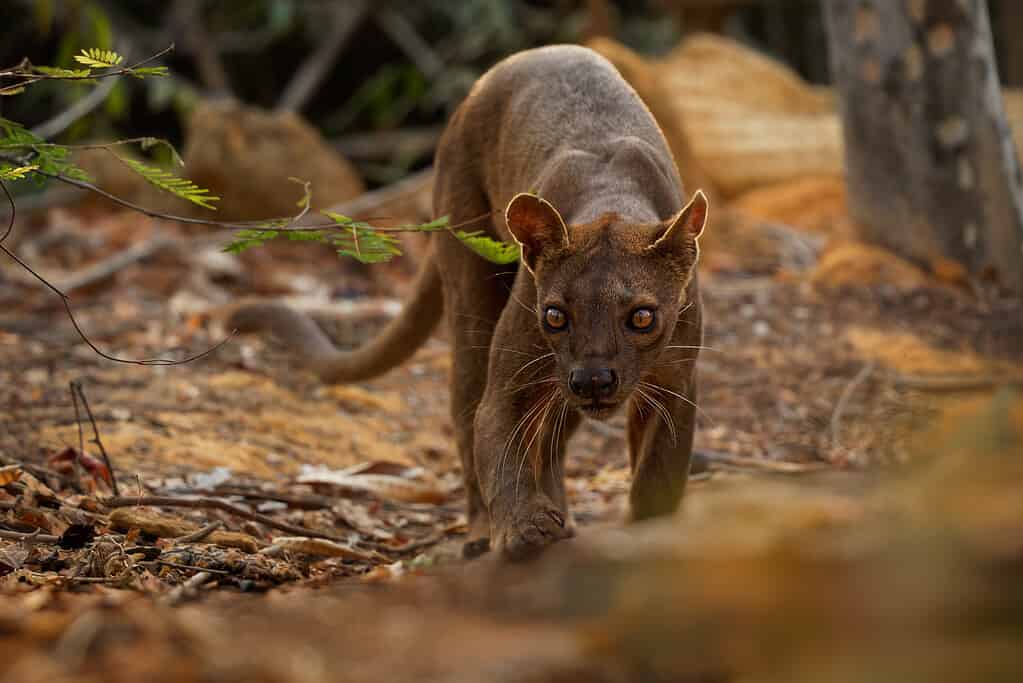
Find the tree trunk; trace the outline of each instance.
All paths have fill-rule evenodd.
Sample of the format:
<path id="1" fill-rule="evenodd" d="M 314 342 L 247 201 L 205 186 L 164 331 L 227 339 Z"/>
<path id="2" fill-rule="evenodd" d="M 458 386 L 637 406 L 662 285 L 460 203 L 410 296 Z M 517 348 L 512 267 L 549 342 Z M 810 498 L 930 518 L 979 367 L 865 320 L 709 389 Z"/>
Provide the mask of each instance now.
<path id="1" fill-rule="evenodd" d="M 972 274 L 992 276 L 1011 290 L 1023 293 L 1023 179 L 1003 108 L 985 0 L 827 0 L 825 7 L 830 36 L 832 72 L 840 102 L 846 149 L 846 166 L 851 211 L 870 239 L 918 262 L 931 263 L 945 258 L 962 262 Z"/>

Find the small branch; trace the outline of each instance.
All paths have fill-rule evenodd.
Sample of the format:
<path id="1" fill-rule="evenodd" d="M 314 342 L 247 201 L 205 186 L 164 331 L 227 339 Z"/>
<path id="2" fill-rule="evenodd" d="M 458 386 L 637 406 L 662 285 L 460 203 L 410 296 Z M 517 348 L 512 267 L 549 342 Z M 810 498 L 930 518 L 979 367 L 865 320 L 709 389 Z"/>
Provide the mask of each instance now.
<path id="1" fill-rule="evenodd" d="M 94 89 L 86 96 L 80 99 L 67 109 L 49 120 L 31 129 L 32 133 L 43 139 L 50 139 L 59 135 L 75 122 L 92 112 L 105 100 L 117 83 L 117 79 L 107 79 Z"/>
<path id="2" fill-rule="evenodd" d="M 200 588 L 213 579 L 213 572 L 203 570 L 196 574 L 169 593 L 166 601 L 171 605 L 176 605 L 194 597 L 198 592 Z"/>
<path id="3" fill-rule="evenodd" d="M 739 456 L 726 453 L 701 450 L 699 453 L 709 461 L 733 467 L 786 474 L 801 474 L 829 469 L 828 465 L 815 463 L 809 464 L 770 460 L 765 458 L 759 458 Z"/>
<path id="4" fill-rule="evenodd" d="M 331 142 L 332 146 L 346 158 L 360 160 L 417 159 L 431 152 L 435 149 L 443 129 L 438 126 L 425 126 L 400 129 L 374 131 L 343 136 Z"/>
<path id="5" fill-rule="evenodd" d="M 72 274 L 57 284 L 57 287 L 67 294 L 81 288 L 90 286 L 106 279 L 127 267 L 152 256 L 168 248 L 176 245 L 175 241 L 162 235 L 131 246 L 104 260 L 89 266 Z"/>
<path id="6" fill-rule="evenodd" d="M 864 365 L 843 390 L 837 402 L 830 421 L 831 443 L 833 450 L 843 450 L 840 438 L 841 419 L 851 398 L 860 385 L 864 383 L 874 371 L 876 364 L 872 360 Z"/>
<path id="7" fill-rule="evenodd" d="M 365 0 L 352 0 L 342 4 L 332 11 L 332 20 L 330 29 L 319 46 L 298 69 L 281 96 L 276 107 L 276 111 L 297 111 L 303 108 L 336 60 L 339 53 L 365 16 L 369 8 L 369 2 Z"/>
<path id="8" fill-rule="evenodd" d="M 119 492 L 115 470 L 100 437 L 97 424 L 88 402 L 86 398 L 82 384 L 78 381 L 71 381 L 72 392 L 77 392 L 91 424 L 94 434 L 94 436 L 91 442 L 96 445 L 106 466 L 110 476 L 110 484 L 114 496 L 118 496 Z"/>
<path id="9" fill-rule="evenodd" d="M 135 70 L 169 53 L 174 50 L 174 44 L 165 48 L 145 59 L 125 67 L 119 67 L 100 73 L 92 73 L 87 76 L 53 75 L 37 73 L 26 69 L 24 65 L 6 69 L 0 69 L 0 79 L 7 78 L 20 78 L 24 80 L 7 86 L 3 86 L 2 90 L 8 91 L 18 88 L 22 88 L 37 82 L 46 80 L 65 81 L 87 81 L 91 82 L 98 79 L 113 78 L 134 74 Z"/>
<path id="10" fill-rule="evenodd" d="M 24 533 L 4 530 L 0 530 L 0 539 L 18 541 L 30 544 L 40 543 L 45 544 L 56 544 L 61 539 L 57 536 L 41 533 L 39 529 L 30 533 Z"/>
<path id="11" fill-rule="evenodd" d="M 0 181 L 0 189 L 2 189 L 10 205 L 10 216 L 7 228 L 0 238 L 0 246 L 9 237 L 13 229 L 17 210 L 13 197 L 3 181 Z"/>
<path id="12" fill-rule="evenodd" d="M 79 491 L 82 491 L 81 465 L 80 460 L 84 452 L 84 434 L 81 419 L 75 380 L 69 383 L 69 389 L 74 410 L 75 416 L 75 421 L 78 433 L 79 449 L 72 461 L 75 483 Z"/>
<path id="13" fill-rule="evenodd" d="M 376 16 L 377 23 L 391 39 L 408 56 L 423 75 L 430 79 L 436 79 L 444 69 L 444 63 L 433 49 L 418 33 L 409 21 L 403 16 L 391 8 L 384 8 Z"/>
<path id="14" fill-rule="evenodd" d="M 224 526 L 223 522 L 218 520 L 204 527 L 193 533 L 178 537 L 174 539 L 176 544 L 197 543 L 205 539 L 215 531 L 219 530 Z"/>
<path id="15" fill-rule="evenodd" d="M 188 45 L 194 55 L 201 83 L 215 96 L 230 97 L 233 93 L 227 73 L 219 53 L 219 48 L 207 31 L 201 13 L 201 2 L 197 0 L 178 0 L 172 11 L 176 32 L 184 37 L 183 42 Z"/>
<path id="16" fill-rule="evenodd" d="M 332 212 L 350 216 L 362 216 L 378 211 L 389 204 L 408 199 L 414 196 L 432 183 L 434 178 L 434 169 L 430 167 L 409 175 L 401 180 L 386 186 L 362 194 L 352 199 L 329 208 Z M 374 228 L 379 231 L 388 231 L 388 228 Z M 301 220 L 298 224 L 307 227 Z M 403 230 L 393 230 L 398 233 Z"/>
<path id="17" fill-rule="evenodd" d="M 216 509 L 296 535 L 314 537 L 342 542 L 346 540 L 332 533 L 313 530 L 301 526 L 279 521 L 266 515 L 246 509 L 223 500 L 207 497 L 186 498 L 165 496 L 138 496 L 134 497 L 115 497 L 102 501 L 104 505 L 111 508 L 141 506 L 170 507 L 182 507 L 196 509 Z"/>

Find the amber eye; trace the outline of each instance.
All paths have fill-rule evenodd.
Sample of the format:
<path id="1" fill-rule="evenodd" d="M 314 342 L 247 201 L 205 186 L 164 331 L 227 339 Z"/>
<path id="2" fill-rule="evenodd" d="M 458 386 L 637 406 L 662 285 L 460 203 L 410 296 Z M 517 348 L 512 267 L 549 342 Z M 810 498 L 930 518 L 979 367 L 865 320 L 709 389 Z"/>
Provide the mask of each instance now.
<path id="1" fill-rule="evenodd" d="M 567 326 L 567 315 L 560 309 L 554 306 L 550 306 L 545 309 L 543 320 L 546 327 L 550 330 L 555 331 L 559 331 L 563 329 Z"/>
<path id="2" fill-rule="evenodd" d="M 629 327 L 638 331 L 648 331 L 653 327 L 655 319 L 655 315 L 654 311 L 648 308 L 638 308 L 631 313 L 629 320 Z"/>

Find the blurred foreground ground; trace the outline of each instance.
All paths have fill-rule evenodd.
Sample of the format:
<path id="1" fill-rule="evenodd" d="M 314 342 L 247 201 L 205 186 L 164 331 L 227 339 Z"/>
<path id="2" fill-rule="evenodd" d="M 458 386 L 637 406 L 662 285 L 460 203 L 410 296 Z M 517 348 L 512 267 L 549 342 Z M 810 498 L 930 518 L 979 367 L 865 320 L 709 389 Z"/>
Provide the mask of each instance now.
<path id="1" fill-rule="evenodd" d="M 748 674 L 764 680 L 988 680 L 1020 672 L 1023 550 L 1023 400 L 996 381 L 1019 376 L 1023 352 L 1020 303 L 986 298 L 925 278 L 907 288 L 876 277 L 864 285 L 814 283 L 814 270 L 751 274 L 750 252 L 739 244 L 706 255 L 707 352 L 703 353 L 697 471 L 681 518 L 623 531 L 618 525 L 629 481 L 621 422 L 586 426 L 570 447 L 570 490 L 582 537 L 526 568 L 500 568 L 490 558 L 464 566 L 456 557 L 464 522 L 446 399 L 447 344 L 435 339 L 404 367 L 372 383 L 327 388 L 289 367 L 286 352 L 258 338 L 236 339 L 205 360 L 181 367 L 149 368 L 105 362 L 77 342 L 55 300 L 5 267 L 0 343 L 1 451 L 5 462 L 0 507 L 10 531 L 40 529 L 55 540 L 0 541 L 2 668 L 9 681 L 96 680 L 728 680 Z M 182 245 L 73 297 L 84 328 L 107 349 L 122 355 L 153 355 L 170 346 L 202 349 L 217 339 L 216 303 L 222 295 L 293 294 L 298 282 L 342 341 L 358 344 L 395 308 L 389 298 L 408 281 L 405 269 L 387 265 L 371 283 L 344 274 L 332 254 L 276 249 L 235 270 L 212 251 L 189 247 L 198 237 L 170 231 Z M 217 509 L 107 507 L 103 468 L 91 459 L 78 485 L 69 464 L 79 439 L 67 386 L 81 380 L 124 497 L 204 495 L 333 538 L 325 544 Z M 55 280 L 120 248 L 119 234 L 141 230 L 138 217 L 103 210 L 51 211 L 39 235 L 60 234 L 34 262 Z M 934 377 L 979 380 L 980 391 L 932 392 Z M 346 304 L 327 297 L 350 280 L 368 292 Z M 223 527 L 199 542 L 174 540 L 219 520 Z M 181 585 L 203 569 L 212 570 L 203 586 Z M 98 455 L 85 421 L 86 454 Z M 85 245 L 63 256 L 60 244 Z"/>

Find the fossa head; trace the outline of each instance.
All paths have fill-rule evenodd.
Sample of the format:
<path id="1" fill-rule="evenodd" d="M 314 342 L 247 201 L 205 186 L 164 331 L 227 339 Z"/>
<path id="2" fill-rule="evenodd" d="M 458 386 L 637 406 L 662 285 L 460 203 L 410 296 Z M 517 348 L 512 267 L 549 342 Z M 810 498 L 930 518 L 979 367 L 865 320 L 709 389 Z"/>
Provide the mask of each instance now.
<path id="1" fill-rule="evenodd" d="M 610 416 L 651 372 L 672 337 L 681 312 L 687 307 L 686 288 L 695 270 L 699 254 L 698 239 L 706 222 L 708 207 L 705 195 L 698 190 L 687 206 L 665 222 L 650 224 L 627 223 L 614 214 L 606 214 L 593 223 L 567 226 L 554 205 L 532 194 L 519 194 L 510 201 L 505 212 L 507 227 L 521 247 L 521 261 L 535 281 L 537 323 L 557 362 L 553 375 L 568 403 L 588 416 L 602 419 Z"/>

